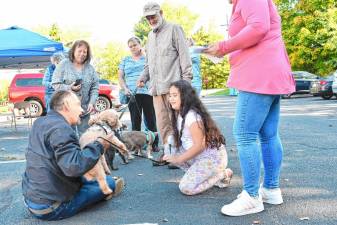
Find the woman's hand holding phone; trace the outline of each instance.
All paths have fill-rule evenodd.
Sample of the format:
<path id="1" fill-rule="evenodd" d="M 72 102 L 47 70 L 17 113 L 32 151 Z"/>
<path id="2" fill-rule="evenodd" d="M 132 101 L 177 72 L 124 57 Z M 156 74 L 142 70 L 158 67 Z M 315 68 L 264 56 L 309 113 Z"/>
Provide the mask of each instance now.
<path id="1" fill-rule="evenodd" d="M 82 79 L 77 79 L 76 81 L 72 83 L 71 90 L 75 92 L 78 92 L 81 88 Z"/>

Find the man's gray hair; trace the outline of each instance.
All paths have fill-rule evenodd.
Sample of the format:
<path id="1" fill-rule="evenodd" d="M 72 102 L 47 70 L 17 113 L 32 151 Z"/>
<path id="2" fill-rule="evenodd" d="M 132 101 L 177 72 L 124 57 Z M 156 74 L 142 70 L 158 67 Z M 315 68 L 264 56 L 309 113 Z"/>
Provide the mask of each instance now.
<path id="1" fill-rule="evenodd" d="M 61 111 L 63 110 L 64 100 L 73 94 L 72 93 L 72 92 L 68 90 L 60 90 L 55 92 L 54 92 L 51 99 L 50 104 L 50 109 L 56 111 Z"/>

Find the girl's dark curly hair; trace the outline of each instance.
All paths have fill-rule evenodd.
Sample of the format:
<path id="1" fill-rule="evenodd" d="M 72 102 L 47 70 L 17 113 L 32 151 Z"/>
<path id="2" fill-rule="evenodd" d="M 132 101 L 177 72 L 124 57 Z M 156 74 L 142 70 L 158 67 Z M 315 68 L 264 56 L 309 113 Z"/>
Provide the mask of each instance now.
<path id="1" fill-rule="evenodd" d="M 181 140 L 182 132 L 185 122 L 185 118 L 188 112 L 191 110 L 195 111 L 201 117 L 202 121 L 199 125 L 203 131 L 205 137 L 206 147 L 211 148 L 219 148 L 223 143 L 225 146 L 225 139 L 218 128 L 208 112 L 205 107 L 196 94 L 196 92 L 189 82 L 184 80 L 180 80 L 172 83 L 169 87 L 174 87 L 178 89 L 180 94 L 181 104 L 180 110 L 179 112 L 174 111 L 170 106 L 171 110 L 172 126 L 174 130 L 174 137 L 176 146 L 179 147 L 181 146 Z M 177 121 L 178 113 L 180 114 L 183 119 L 179 133 L 177 126 Z"/>

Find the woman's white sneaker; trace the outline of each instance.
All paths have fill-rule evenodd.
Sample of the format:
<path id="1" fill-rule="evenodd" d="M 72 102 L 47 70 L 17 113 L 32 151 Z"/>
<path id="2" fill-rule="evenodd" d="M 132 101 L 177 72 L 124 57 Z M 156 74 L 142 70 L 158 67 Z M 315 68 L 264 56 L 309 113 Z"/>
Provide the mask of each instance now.
<path id="1" fill-rule="evenodd" d="M 244 189 L 241 194 L 238 195 L 238 198 L 231 203 L 222 207 L 221 212 L 226 215 L 231 216 L 240 216 L 244 215 L 257 213 L 262 211 L 264 210 L 264 206 L 262 200 L 260 196 L 257 198 L 251 197 Z"/>
<path id="2" fill-rule="evenodd" d="M 259 194 L 262 198 L 262 201 L 265 203 L 276 205 L 282 204 L 283 202 L 282 194 L 280 188 L 268 189 L 263 187 L 261 183 L 261 185 L 259 190 Z"/>

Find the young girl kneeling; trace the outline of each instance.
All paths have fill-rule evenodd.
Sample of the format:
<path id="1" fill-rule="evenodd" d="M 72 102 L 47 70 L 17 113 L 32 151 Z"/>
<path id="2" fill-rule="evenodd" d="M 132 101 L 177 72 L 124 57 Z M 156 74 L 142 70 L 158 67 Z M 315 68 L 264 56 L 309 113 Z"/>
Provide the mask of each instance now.
<path id="1" fill-rule="evenodd" d="M 214 186 L 223 187 L 227 187 L 233 174 L 232 169 L 226 169 L 228 160 L 225 145 L 225 139 L 210 116 L 206 109 L 196 94 L 190 83 L 184 80 L 180 80 L 171 84 L 169 94 L 169 101 L 171 108 L 172 123 L 174 130 L 174 144 L 175 154 L 170 155 L 166 154 L 163 160 L 178 166 L 186 172 L 179 184 L 179 188 L 181 192 L 187 195 L 194 195 L 202 192 Z"/>

